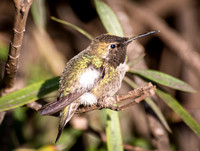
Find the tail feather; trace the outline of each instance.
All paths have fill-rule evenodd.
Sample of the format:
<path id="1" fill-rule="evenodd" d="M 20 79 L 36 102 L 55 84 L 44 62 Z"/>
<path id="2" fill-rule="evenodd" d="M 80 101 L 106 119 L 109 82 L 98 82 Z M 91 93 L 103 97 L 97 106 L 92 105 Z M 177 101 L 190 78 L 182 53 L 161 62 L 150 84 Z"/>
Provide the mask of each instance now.
<path id="1" fill-rule="evenodd" d="M 56 143 L 60 137 L 63 130 L 65 126 L 70 120 L 76 111 L 80 104 L 81 103 L 74 102 L 72 103 L 65 108 L 61 113 L 60 123 L 59 125 L 58 132 L 55 142 Z"/>

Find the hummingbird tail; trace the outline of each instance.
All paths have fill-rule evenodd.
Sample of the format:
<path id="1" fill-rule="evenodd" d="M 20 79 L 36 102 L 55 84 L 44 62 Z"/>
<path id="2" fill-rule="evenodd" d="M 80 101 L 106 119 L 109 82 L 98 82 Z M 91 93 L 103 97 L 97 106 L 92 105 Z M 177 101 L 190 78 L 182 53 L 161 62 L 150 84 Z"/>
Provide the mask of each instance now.
<path id="1" fill-rule="evenodd" d="M 60 123 L 59 125 L 57 137 L 55 141 L 55 143 L 57 142 L 60 137 L 61 134 L 65 126 L 69 121 L 72 117 L 77 109 L 79 107 L 80 103 L 74 102 L 72 103 L 65 108 L 61 113 Z"/>

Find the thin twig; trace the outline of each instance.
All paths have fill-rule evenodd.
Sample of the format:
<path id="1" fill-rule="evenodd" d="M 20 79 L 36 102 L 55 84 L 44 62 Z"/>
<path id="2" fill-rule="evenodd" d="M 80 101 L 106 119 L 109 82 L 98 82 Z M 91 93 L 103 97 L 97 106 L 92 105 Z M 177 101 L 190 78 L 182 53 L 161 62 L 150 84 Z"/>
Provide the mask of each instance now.
<path id="1" fill-rule="evenodd" d="M 111 97 L 105 98 L 99 101 L 98 103 L 91 106 L 81 106 L 77 109 L 76 113 L 83 113 L 95 110 L 99 110 L 107 108 L 108 109 L 114 110 L 116 111 L 123 110 L 128 107 L 132 106 L 139 103 L 145 99 L 147 97 L 152 96 L 155 94 L 156 86 L 154 86 L 150 83 L 147 84 L 140 88 L 135 89 L 123 95 L 118 95 Z M 34 103 L 28 104 L 28 107 L 36 111 L 37 111 L 43 106 L 35 101 Z M 53 116 L 56 116 L 58 114 L 53 114 Z M 124 104 L 119 104 L 121 103 L 126 103 Z M 118 105 L 115 105 L 116 104 Z"/>
<path id="2" fill-rule="evenodd" d="M 18 61 L 22 44 L 25 28 L 26 23 L 28 14 L 30 7 L 32 4 L 33 0 L 13 0 L 15 8 L 15 15 L 13 31 L 13 36 L 10 42 L 10 44 L 8 58 L 6 63 L 4 76 L 0 86 L 0 96 L 4 95 L 12 91 L 12 88 L 14 85 L 16 74 L 18 67 Z M 0 124 L 1 124 L 4 118 L 6 112 L 0 112 Z"/>
<path id="3" fill-rule="evenodd" d="M 155 89 L 157 88 L 150 83 L 143 87 L 135 89 L 131 91 L 126 94 L 118 96 L 111 97 L 105 100 L 100 100 L 100 106 L 99 104 L 95 104 L 91 106 L 77 108 L 79 109 L 75 112 L 77 113 L 82 113 L 95 110 L 106 108 L 117 111 L 125 109 L 125 108 L 133 105 L 139 103 L 147 97 L 152 95 L 153 97 Z M 114 106 L 114 104 L 119 103 L 126 102 L 124 101 L 129 102 L 123 105 L 118 106 Z M 129 99 L 131 100 L 126 100 Z"/>
<path id="4" fill-rule="evenodd" d="M 25 27 L 29 10 L 33 0 L 13 0 L 15 7 L 15 15 L 13 31 L 13 36 L 10 43 L 9 53 L 5 69 L 5 71 L 1 86 L 2 93 L 5 93 L 9 91 L 14 85 L 15 78 L 18 67 L 18 61 L 22 44 L 24 34 L 25 30 Z"/>

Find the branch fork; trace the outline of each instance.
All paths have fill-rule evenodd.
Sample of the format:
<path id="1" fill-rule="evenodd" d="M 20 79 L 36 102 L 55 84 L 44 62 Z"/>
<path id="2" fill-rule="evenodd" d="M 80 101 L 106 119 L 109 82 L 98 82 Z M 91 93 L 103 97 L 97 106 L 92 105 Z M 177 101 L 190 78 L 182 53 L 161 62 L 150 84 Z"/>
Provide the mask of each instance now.
<path id="1" fill-rule="evenodd" d="M 150 83 L 149 83 L 144 86 L 140 88 L 138 88 L 128 92 L 127 94 L 121 95 L 117 95 L 112 97 L 108 97 L 100 100 L 99 101 L 98 103 L 91 106 L 84 107 L 82 106 L 77 109 L 76 113 L 82 113 L 94 110 L 103 109 L 105 108 L 117 111 L 123 110 L 128 107 L 132 106 L 139 103 L 147 97 L 152 96 L 155 94 L 156 87 L 154 86 Z"/>

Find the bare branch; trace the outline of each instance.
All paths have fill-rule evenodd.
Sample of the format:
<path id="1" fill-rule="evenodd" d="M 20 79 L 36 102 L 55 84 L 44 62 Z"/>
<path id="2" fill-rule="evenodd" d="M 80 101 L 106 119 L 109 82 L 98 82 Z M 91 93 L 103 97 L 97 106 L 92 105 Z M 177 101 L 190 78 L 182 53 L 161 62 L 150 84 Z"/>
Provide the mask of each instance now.
<path id="1" fill-rule="evenodd" d="M 118 95 L 111 97 L 106 98 L 102 100 L 100 100 L 98 104 L 95 104 L 91 106 L 82 106 L 77 109 L 76 113 L 83 113 L 91 111 L 96 110 L 104 109 L 105 108 L 117 111 L 122 110 L 123 110 L 128 107 L 132 106 L 139 103 L 147 97 L 152 96 L 155 94 L 156 87 L 154 86 L 150 83 L 149 83 L 144 86 L 140 88 L 135 89 L 123 95 Z M 37 111 L 42 107 L 40 103 L 35 102 L 34 104 L 28 104 L 28 107 L 32 108 L 33 110 Z M 124 103 L 126 104 L 121 104 L 119 103 Z M 116 104 L 120 104 L 120 105 L 114 105 Z"/>
<path id="2" fill-rule="evenodd" d="M 18 67 L 18 59 L 20 55 L 20 52 L 23 38 L 25 30 L 25 27 L 29 10 L 31 5 L 32 5 L 33 0 L 13 0 L 15 7 L 15 15 L 13 31 L 13 35 L 11 40 L 10 43 L 8 58 L 6 63 L 4 76 L 0 86 L 0 96 L 4 95 L 10 92 L 12 87 L 14 86 L 15 78 Z M 0 112 L 0 124 L 1 124 L 4 118 L 6 112 Z"/>
<path id="3" fill-rule="evenodd" d="M 98 104 L 95 104 L 91 106 L 85 107 L 81 107 L 75 112 L 78 113 L 82 113 L 94 110 L 106 108 L 117 111 L 122 110 L 124 110 L 126 108 L 141 102 L 143 100 L 147 97 L 149 96 L 153 96 L 155 92 L 156 87 L 150 83 L 140 88 L 135 89 L 131 91 L 126 94 L 119 96 L 115 96 L 111 97 L 101 100 L 100 101 Z M 116 106 L 113 104 L 118 104 L 123 102 L 129 102 L 127 103 L 118 105 L 120 106 Z M 129 99 L 131 100 L 126 100 Z"/>
<path id="4" fill-rule="evenodd" d="M 13 36 L 10 43 L 9 53 L 5 69 L 4 77 L 2 81 L 1 88 L 4 94 L 5 93 L 10 89 L 13 87 L 16 74 L 18 66 L 18 59 L 20 55 L 21 45 L 22 47 L 22 42 L 25 30 L 25 27 L 29 10 L 33 0 L 13 0 L 15 7 L 15 17 L 13 31 Z"/>

